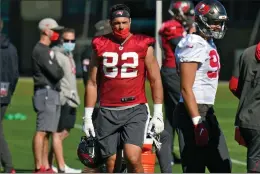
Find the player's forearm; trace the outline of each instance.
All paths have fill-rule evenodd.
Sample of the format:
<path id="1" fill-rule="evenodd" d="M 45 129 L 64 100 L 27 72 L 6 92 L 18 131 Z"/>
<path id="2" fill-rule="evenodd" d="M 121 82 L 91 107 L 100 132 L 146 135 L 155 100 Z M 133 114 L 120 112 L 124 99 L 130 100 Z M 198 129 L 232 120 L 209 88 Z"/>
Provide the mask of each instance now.
<path id="1" fill-rule="evenodd" d="M 154 104 L 162 104 L 163 102 L 163 89 L 161 80 L 160 78 L 155 80 L 150 81 L 151 90 L 152 92 L 152 96 Z"/>
<path id="2" fill-rule="evenodd" d="M 85 96 L 86 94 L 85 99 L 85 107 L 89 107 L 94 108 L 97 101 L 97 84 L 95 83 L 91 83 L 93 82 L 88 81 L 86 87 Z"/>
<path id="3" fill-rule="evenodd" d="M 185 87 L 181 88 L 181 91 L 185 106 L 189 113 L 191 117 L 192 118 L 198 116 L 200 116 L 200 114 L 198 110 L 198 106 L 196 102 L 195 96 L 191 88 L 183 88 Z"/>

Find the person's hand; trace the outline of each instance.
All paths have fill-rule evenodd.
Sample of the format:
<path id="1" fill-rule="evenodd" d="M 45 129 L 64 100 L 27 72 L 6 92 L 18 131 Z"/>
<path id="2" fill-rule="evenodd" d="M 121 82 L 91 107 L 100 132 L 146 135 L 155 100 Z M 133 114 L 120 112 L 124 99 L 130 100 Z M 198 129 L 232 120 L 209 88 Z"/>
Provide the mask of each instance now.
<path id="1" fill-rule="evenodd" d="M 196 145 L 204 147 L 202 146 L 204 146 L 208 145 L 209 135 L 208 136 L 208 131 L 206 127 L 201 118 L 201 116 L 195 116 L 197 117 L 193 117 L 192 119 L 194 126 L 194 130 Z"/>
<path id="2" fill-rule="evenodd" d="M 246 147 L 247 147 L 244 139 L 241 135 L 240 130 L 241 129 L 237 126 L 235 126 L 235 139 L 238 143 L 238 144 L 243 146 Z"/>
<path id="3" fill-rule="evenodd" d="M 162 104 L 154 104 L 154 113 L 152 118 L 149 123 L 148 128 L 148 132 L 153 132 L 153 128 L 156 134 L 160 134 L 164 129 L 163 113 L 162 112 Z"/>
<path id="4" fill-rule="evenodd" d="M 85 114 L 83 118 L 84 122 L 83 120 L 83 130 L 85 133 L 87 138 L 92 137 L 90 136 L 95 137 L 95 133 L 93 124 L 92 120 L 92 116 L 94 108 L 85 108 Z"/>

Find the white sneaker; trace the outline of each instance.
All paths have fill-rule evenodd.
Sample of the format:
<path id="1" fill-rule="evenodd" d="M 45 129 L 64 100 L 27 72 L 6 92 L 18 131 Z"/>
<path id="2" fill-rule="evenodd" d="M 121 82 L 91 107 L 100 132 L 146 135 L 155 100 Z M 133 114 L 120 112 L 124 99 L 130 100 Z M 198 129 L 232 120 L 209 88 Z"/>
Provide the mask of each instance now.
<path id="1" fill-rule="evenodd" d="M 65 164 L 65 173 L 80 173 L 83 171 L 80 169 L 75 169 L 71 168 Z"/>
<path id="2" fill-rule="evenodd" d="M 58 173 L 58 169 L 54 166 L 52 164 L 52 170 L 56 173 Z"/>

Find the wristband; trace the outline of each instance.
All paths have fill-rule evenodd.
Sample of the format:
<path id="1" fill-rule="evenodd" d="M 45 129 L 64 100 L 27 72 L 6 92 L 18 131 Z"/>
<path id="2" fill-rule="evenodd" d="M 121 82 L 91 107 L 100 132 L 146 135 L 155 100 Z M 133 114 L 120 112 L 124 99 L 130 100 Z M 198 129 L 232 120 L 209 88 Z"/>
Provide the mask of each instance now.
<path id="1" fill-rule="evenodd" d="M 196 116 L 192 118 L 192 121 L 194 125 L 197 125 L 202 122 L 201 117 L 202 116 Z"/>
<path id="2" fill-rule="evenodd" d="M 154 113 L 162 113 L 162 104 L 154 104 Z"/>

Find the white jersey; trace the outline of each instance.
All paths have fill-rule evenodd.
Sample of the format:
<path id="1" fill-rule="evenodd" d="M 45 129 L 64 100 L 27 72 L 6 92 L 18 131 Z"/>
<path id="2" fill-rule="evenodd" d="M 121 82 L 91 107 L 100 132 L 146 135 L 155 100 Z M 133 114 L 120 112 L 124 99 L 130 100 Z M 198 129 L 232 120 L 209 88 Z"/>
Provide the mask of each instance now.
<path id="1" fill-rule="evenodd" d="M 177 67 L 181 62 L 198 62 L 199 64 L 198 68 L 196 72 L 195 80 L 193 86 L 193 92 L 195 96 L 197 104 L 214 104 L 218 83 L 220 64 L 219 56 L 217 52 L 216 47 L 213 40 L 207 41 L 198 35 L 193 34 L 189 34 L 181 40 L 177 46 L 175 51 Z M 180 98 L 180 102 L 184 102 L 182 96 Z"/>

